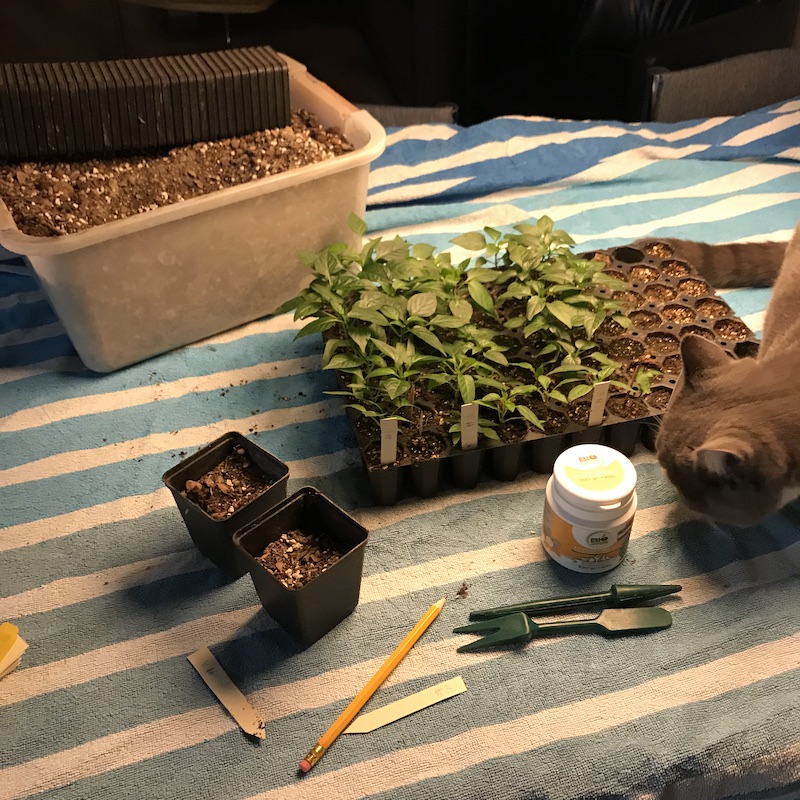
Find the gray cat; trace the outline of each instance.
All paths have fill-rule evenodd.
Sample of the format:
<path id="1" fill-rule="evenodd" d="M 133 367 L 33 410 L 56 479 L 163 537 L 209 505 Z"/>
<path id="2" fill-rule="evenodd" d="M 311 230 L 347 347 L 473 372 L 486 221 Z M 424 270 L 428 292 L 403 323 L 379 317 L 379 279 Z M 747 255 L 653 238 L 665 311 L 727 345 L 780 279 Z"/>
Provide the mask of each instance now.
<path id="1" fill-rule="evenodd" d="M 744 527 L 755 525 L 800 495 L 800 224 L 788 244 L 775 242 L 714 245 L 667 239 L 678 257 L 690 262 L 714 288 L 775 285 L 765 316 L 760 350 L 755 358 L 733 359 L 720 346 L 692 334 L 682 339 L 683 376 L 662 419 L 655 447 L 659 462 L 687 505 L 716 522 Z"/>

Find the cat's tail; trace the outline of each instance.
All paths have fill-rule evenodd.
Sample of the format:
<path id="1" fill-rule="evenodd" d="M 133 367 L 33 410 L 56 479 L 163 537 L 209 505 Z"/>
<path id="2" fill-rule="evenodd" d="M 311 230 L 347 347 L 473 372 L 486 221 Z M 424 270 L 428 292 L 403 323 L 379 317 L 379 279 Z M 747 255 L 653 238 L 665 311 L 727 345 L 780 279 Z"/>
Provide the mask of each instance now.
<path id="1" fill-rule="evenodd" d="M 777 277 L 788 243 L 772 241 L 718 244 L 714 245 L 705 243 L 671 238 L 652 237 L 638 240 L 633 245 L 645 251 L 656 242 L 664 242 L 672 248 L 674 258 L 685 261 L 695 268 L 713 288 L 757 287 L 771 286 Z"/>

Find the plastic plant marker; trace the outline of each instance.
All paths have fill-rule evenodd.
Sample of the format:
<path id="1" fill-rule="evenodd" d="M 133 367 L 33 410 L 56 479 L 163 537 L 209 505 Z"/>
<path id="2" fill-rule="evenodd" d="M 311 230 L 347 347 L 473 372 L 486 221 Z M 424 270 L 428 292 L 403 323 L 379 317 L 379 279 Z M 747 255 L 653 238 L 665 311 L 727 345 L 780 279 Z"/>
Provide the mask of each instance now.
<path id="1" fill-rule="evenodd" d="M 245 733 L 260 739 L 266 738 L 264 721 L 260 718 L 247 699 L 233 682 L 207 647 L 203 647 L 186 657 L 207 685 Z"/>
<path id="2" fill-rule="evenodd" d="M 461 445 L 462 449 L 472 449 L 476 447 L 478 442 L 478 424 L 479 408 L 477 404 L 473 403 L 461 404 Z"/>
<path id="3" fill-rule="evenodd" d="M 440 683 L 369 712 L 360 715 L 342 732 L 346 734 L 368 733 L 433 705 L 444 700 L 465 692 L 467 688 L 461 675 Z"/>
<path id="4" fill-rule="evenodd" d="M 657 607 L 637 607 L 631 608 L 606 609 L 593 619 L 540 623 L 536 623 L 523 611 L 501 617 L 474 622 L 454 629 L 453 633 L 486 633 L 483 637 L 458 648 L 456 652 L 471 652 L 504 645 L 524 643 L 539 635 L 597 631 L 610 633 L 639 632 L 668 628 L 672 622 L 671 614 L 665 609 Z"/>
<path id="5" fill-rule="evenodd" d="M 602 382 L 597 384 L 593 387 L 589 414 L 587 423 L 589 427 L 600 425 L 603 420 L 603 415 L 610 388 L 610 383 L 606 382 Z"/>
<path id="6" fill-rule="evenodd" d="M 604 592 L 563 596 L 519 603 L 472 611 L 469 615 L 469 620 L 479 620 L 490 619 L 518 612 L 524 612 L 528 614 L 535 614 L 597 604 L 618 608 L 661 597 L 681 591 L 682 586 L 669 584 L 659 585 L 621 585 L 613 584 L 608 592 Z"/>
<path id="7" fill-rule="evenodd" d="M 380 460 L 380 464 L 389 464 L 394 463 L 397 457 L 397 446 L 398 424 L 397 418 L 385 418 L 380 420 L 381 439 Z"/>

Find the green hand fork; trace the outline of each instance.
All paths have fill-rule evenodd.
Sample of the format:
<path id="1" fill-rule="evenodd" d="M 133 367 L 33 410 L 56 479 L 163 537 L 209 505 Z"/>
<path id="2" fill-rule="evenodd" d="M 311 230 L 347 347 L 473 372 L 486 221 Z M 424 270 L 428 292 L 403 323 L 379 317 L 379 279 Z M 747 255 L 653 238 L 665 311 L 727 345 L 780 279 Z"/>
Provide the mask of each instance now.
<path id="1" fill-rule="evenodd" d="M 613 634 L 627 632 L 640 632 L 668 628 L 672 622 L 671 614 L 665 609 L 658 607 L 636 607 L 632 608 L 607 608 L 595 617 L 588 619 L 540 623 L 534 622 L 525 612 L 519 612 L 500 617 L 474 622 L 454 629 L 453 633 L 487 633 L 483 637 L 457 648 L 457 652 L 471 652 L 504 645 L 525 643 L 537 636 L 551 633 L 556 634 L 572 632 L 597 631 Z"/>

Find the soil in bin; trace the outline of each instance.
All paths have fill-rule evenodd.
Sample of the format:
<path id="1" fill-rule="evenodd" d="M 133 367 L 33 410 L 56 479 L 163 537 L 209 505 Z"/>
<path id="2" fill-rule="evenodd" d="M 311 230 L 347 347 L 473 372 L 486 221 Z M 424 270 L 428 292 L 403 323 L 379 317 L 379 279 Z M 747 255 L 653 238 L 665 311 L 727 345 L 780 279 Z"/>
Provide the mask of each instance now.
<path id="1" fill-rule="evenodd" d="M 299 589 L 339 560 L 345 553 L 340 544 L 324 531 L 295 529 L 281 534 L 279 538 L 268 545 L 261 556 L 257 559 L 270 573 L 289 589 Z"/>
<path id="2" fill-rule="evenodd" d="M 311 112 L 301 110 L 292 114 L 291 125 L 218 141 L 199 143 L 131 157 L 95 159 L 70 162 L 40 162 L 0 163 L 0 194 L 20 230 L 29 235 L 47 237 L 69 234 L 267 176 L 322 161 L 353 150 L 352 146 L 338 129 L 323 127 Z"/>
<path id="3" fill-rule="evenodd" d="M 232 453 L 198 480 L 187 480 L 182 494 L 202 508 L 211 518 L 219 520 L 226 519 L 268 489 L 273 483 L 265 473 L 249 459 L 244 448 L 236 447 Z"/>

